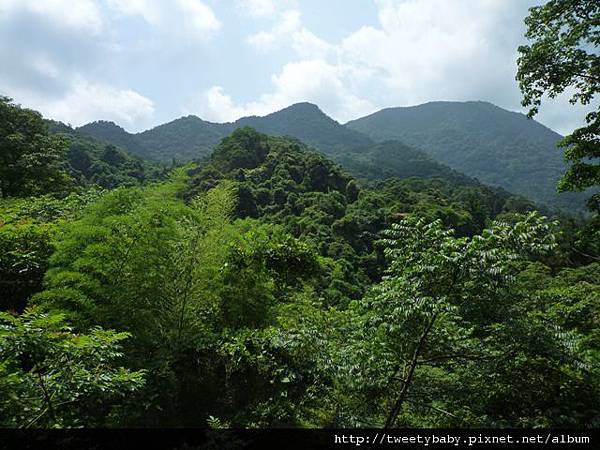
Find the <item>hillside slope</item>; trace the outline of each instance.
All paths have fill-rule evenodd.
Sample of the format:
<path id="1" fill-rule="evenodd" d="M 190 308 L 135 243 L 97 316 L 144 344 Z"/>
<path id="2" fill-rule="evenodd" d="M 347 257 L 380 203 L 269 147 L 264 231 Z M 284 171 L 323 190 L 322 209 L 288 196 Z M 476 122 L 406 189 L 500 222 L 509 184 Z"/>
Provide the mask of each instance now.
<path id="1" fill-rule="evenodd" d="M 330 118 L 315 105 L 308 103 L 299 103 L 263 117 L 254 116 L 242 118 L 232 123 L 211 123 L 192 115 L 186 116 L 137 134 L 131 134 L 112 122 L 100 121 L 87 124 L 77 129 L 77 131 L 128 149 L 131 152 L 148 159 L 158 161 L 187 161 L 208 155 L 214 146 L 236 129 L 249 126 L 268 135 L 294 137 L 328 154 L 369 145 L 373 143 L 369 138 L 362 134 L 347 128 Z"/>
<path id="2" fill-rule="evenodd" d="M 329 155 L 365 147 L 373 144 L 373 141 L 363 134 L 343 126 L 328 116 L 315 105 L 310 103 L 298 103 L 289 107 L 263 117 L 256 116 L 241 118 L 233 124 L 234 128 L 249 126 L 260 132 L 277 136 L 292 136 L 311 146 Z"/>
<path id="3" fill-rule="evenodd" d="M 374 179 L 411 176 L 456 178 L 465 175 L 529 198 L 537 202 L 572 211 L 583 210 L 586 196 L 582 194 L 556 192 L 556 183 L 566 169 L 562 154 L 556 147 L 560 135 L 521 114 L 507 111 L 486 102 L 435 102 L 413 107 L 386 109 L 343 125 L 330 118 L 315 105 L 308 103 L 299 103 L 263 117 L 244 117 L 232 123 L 211 123 L 194 116 L 183 117 L 141 133 L 131 134 L 111 122 L 96 122 L 81 127 L 77 131 L 127 149 L 132 153 L 149 160 L 164 162 L 183 162 L 207 157 L 220 140 L 237 129 L 248 126 L 268 135 L 294 137 L 322 152 L 344 166 L 355 176 Z"/>
<path id="4" fill-rule="evenodd" d="M 126 131 L 109 122 L 97 122 L 98 130 L 104 131 L 110 139 L 97 138 L 78 131 L 62 123 L 48 120 L 47 123 L 50 133 L 63 135 L 69 141 L 69 146 L 64 163 L 70 175 L 75 183 L 80 186 L 95 185 L 110 189 L 119 186 L 134 186 L 149 181 L 155 181 L 166 178 L 167 169 L 127 151 L 132 147 L 127 145 L 130 140 Z M 110 134 L 116 131 L 115 136 Z M 120 140 L 122 144 L 116 144 Z"/>
<path id="5" fill-rule="evenodd" d="M 572 209 L 582 208 L 584 195 L 568 193 L 556 194 L 556 183 L 566 169 L 561 151 L 555 147 L 561 136 L 537 122 L 527 119 L 525 115 L 508 111 L 486 102 L 432 102 L 412 107 L 389 108 L 347 123 L 347 127 L 365 134 L 377 141 L 395 139 L 425 151 L 435 159 L 459 171 L 493 185 L 497 185 L 535 200 L 555 206 Z"/>

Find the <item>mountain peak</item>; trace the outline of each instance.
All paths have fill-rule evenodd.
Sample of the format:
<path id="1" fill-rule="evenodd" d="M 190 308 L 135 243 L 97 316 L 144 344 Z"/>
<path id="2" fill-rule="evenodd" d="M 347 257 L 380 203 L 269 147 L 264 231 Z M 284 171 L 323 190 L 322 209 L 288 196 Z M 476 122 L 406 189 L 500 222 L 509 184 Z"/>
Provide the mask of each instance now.
<path id="1" fill-rule="evenodd" d="M 283 109 L 289 109 L 287 110 L 293 109 L 308 110 L 317 111 L 321 113 L 323 113 L 323 112 L 319 107 L 319 106 L 313 103 L 307 102 L 299 102 L 291 105 Z"/>
<path id="2" fill-rule="evenodd" d="M 101 129 L 112 129 L 121 131 L 126 132 L 123 127 L 119 126 L 115 122 L 106 120 L 98 120 L 93 122 L 88 123 L 76 128 L 77 132 L 78 131 L 86 132 L 87 130 L 96 129 L 96 130 Z"/>
<path id="3" fill-rule="evenodd" d="M 410 107 L 389 108 L 347 123 L 347 127 L 365 134 L 375 141 L 394 139 L 423 150 L 436 160 L 489 184 L 503 187 L 509 191 L 526 196 L 536 201 L 568 209 L 576 207 L 581 198 L 574 195 L 556 194 L 556 185 L 566 168 L 561 152 L 555 147 L 562 136 L 518 112 L 510 111 L 484 101 L 463 102 L 432 102 Z"/>
<path id="4" fill-rule="evenodd" d="M 316 115 L 323 116 L 330 120 L 334 121 L 318 107 L 318 105 L 308 102 L 298 102 L 300 103 L 295 103 L 287 107 L 269 114 L 263 117 L 271 117 L 276 115 L 289 114 Z"/>

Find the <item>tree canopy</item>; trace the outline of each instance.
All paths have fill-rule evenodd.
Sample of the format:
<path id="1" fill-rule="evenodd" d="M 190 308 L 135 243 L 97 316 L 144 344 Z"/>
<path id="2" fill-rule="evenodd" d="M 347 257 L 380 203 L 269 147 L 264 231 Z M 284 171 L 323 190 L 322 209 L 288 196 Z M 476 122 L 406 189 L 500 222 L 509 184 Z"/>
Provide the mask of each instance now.
<path id="1" fill-rule="evenodd" d="M 600 427 L 600 280 L 597 218 L 547 217 L 532 201 L 458 174 L 400 143 L 383 143 L 348 160 L 365 178 L 355 178 L 343 167 L 295 138 L 266 135 L 246 126 L 221 140 L 209 157 L 183 166 L 161 167 L 140 161 L 118 146 L 80 135 L 69 127 L 54 122 L 48 130 L 39 115 L 6 103 L 10 124 L 28 117 L 11 136 L 9 150 L 41 152 L 36 146 L 65 140 L 64 152 L 55 160 L 72 178 L 59 191 L 44 187 L 44 178 L 20 185 L 9 198 L 0 198 L 0 426 L 22 428 L 99 427 Z M 395 154 L 404 154 L 380 180 L 374 162 L 390 159 Z M 17 163 L 3 169 L 13 181 L 22 167 Z"/>
<path id="2" fill-rule="evenodd" d="M 595 0 L 551 0 L 543 5 L 531 8 L 525 22 L 527 29 L 525 36 L 531 43 L 519 47 L 519 53 L 517 79 L 523 94 L 522 106 L 530 107 L 529 116 L 534 116 L 538 111 L 544 97 L 554 98 L 563 93 L 568 93 L 571 104 L 589 105 L 597 109 L 588 113 L 585 120 L 587 125 L 575 130 L 560 143 L 565 149 L 565 157 L 571 164 L 558 186 L 562 190 L 582 191 L 600 184 L 600 165 L 597 161 L 600 156 L 600 105 L 597 101 L 597 95 L 600 91 L 600 5 Z M 600 211 L 600 197 L 596 192 L 588 203 L 590 208 Z"/>

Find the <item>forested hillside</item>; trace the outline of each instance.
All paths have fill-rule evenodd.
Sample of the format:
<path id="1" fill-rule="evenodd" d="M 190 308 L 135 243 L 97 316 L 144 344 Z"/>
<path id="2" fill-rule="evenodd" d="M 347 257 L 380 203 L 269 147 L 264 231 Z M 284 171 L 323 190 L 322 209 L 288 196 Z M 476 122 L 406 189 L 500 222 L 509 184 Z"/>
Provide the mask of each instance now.
<path id="1" fill-rule="evenodd" d="M 585 224 L 565 217 L 547 219 L 529 201 L 455 173 L 397 142 L 375 146 L 385 159 L 387 151 L 403 153 L 405 164 L 395 168 L 404 178 L 374 173 L 371 180 L 354 178 L 342 167 L 295 138 L 265 135 L 245 126 L 222 139 L 206 159 L 170 170 L 168 179 L 100 189 L 89 186 L 91 178 L 69 176 L 66 153 L 78 143 L 46 129 L 39 115 L 4 101 L 0 124 L 1 154 L 13 162 L 4 166 L 0 215 L 0 425 L 7 427 L 175 426 L 204 427 L 451 427 L 600 427 L 599 248 L 597 217 Z M 52 157 L 57 163 L 41 172 L 25 164 L 33 157 Z M 109 145 L 98 149 L 101 162 L 124 155 Z M 364 156 L 360 170 L 375 171 L 377 163 Z M 14 170 L 22 170 L 26 183 L 15 184 Z M 52 131 L 70 132 L 56 123 Z M 65 177 L 71 184 L 56 184 Z"/>
<path id="2" fill-rule="evenodd" d="M 207 155 L 218 142 L 237 128 L 250 126 L 262 132 L 272 135 L 295 137 L 327 154 L 340 153 L 372 145 L 372 141 L 364 135 L 346 128 L 326 115 L 315 105 L 308 103 L 299 103 L 263 117 L 244 117 L 232 123 L 211 123 L 194 116 L 183 117 L 143 132 L 131 135 L 114 123 L 101 121 L 88 124 L 76 129 L 80 132 L 126 148 L 136 154 L 152 160 L 169 162 L 173 159 L 184 162 Z"/>
<path id="3" fill-rule="evenodd" d="M 585 210 L 585 194 L 557 193 L 557 182 L 567 166 L 557 146 L 561 136 L 538 123 L 520 114 L 507 111 L 485 102 L 433 102 L 415 107 L 386 109 L 342 125 L 327 116 L 315 104 L 299 103 L 263 117 L 244 117 L 233 123 L 218 124 L 204 121 L 195 116 L 184 117 L 137 134 L 130 134 L 111 122 L 95 122 L 79 128 L 78 132 L 95 137 L 122 147 L 139 156 L 155 161 L 172 162 L 185 162 L 208 155 L 219 141 L 237 128 L 249 126 L 270 135 L 295 137 L 341 163 L 356 176 L 383 179 L 388 176 L 405 176 L 404 157 L 408 158 L 422 167 L 423 171 L 408 174 L 419 176 L 455 172 L 453 176 L 465 175 L 504 189 L 550 207 L 580 212 Z"/>
<path id="4" fill-rule="evenodd" d="M 126 142 L 119 147 L 105 141 L 82 134 L 61 123 L 49 122 L 49 133 L 64 137 L 67 143 L 68 148 L 65 154 L 65 164 L 69 175 L 77 186 L 96 185 L 106 188 L 113 188 L 119 186 L 129 186 L 138 185 L 148 181 L 154 181 L 165 178 L 167 173 L 166 169 L 155 163 L 144 160 L 137 156 L 131 154 L 124 148 L 129 148 Z"/>
<path id="5" fill-rule="evenodd" d="M 289 107 L 263 117 L 244 117 L 234 123 L 234 127 L 250 126 L 261 132 L 272 135 L 287 136 L 295 137 L 328 155 L 342 154 L 357 149 L 362 150 L 374 143 L 363 134 L 356 132 L 341 125 L 321 111 L 318 106 L 310 103 L 298 103 Z"/>
<path id="6" fill-rule="evenodd" d="M 300 103 L 264 117 L 248 117 L 229 124 L 217 124 L 203 121 L 195 116 L 187 116 L 136 135 L 126 133 L 123 129 L 114 124 L 106 122 L 96 122 L 77 129 L 77 133 L 92 136 L 117 145 L 121 145 L 135 153 L 151 160 L 184 162 L 205 157 L 224 136 L 246 124 L 259 131 L 272 135 L 294 137 L 324 153 L 342 165 L 351 173 L 360 178 L 375 180 L 382 180 L 392 177 L 406 178 L 414 176 L 426 178 L 439 177 L 463 183 L 477 183 L 476 181 L 435 161 L 423 151 L 412 148 L 397 141 L 392 141 L 376 144 L 364 136 L 346 128 L 324 114 L 317 106 L 307 103 Z"/>
<path id="7" fill-rule="evenodd" d="M 562 136 L 521 114 L 507 111 L 486 102 L 433 102 L 413 107 L 389 108 L 347 123 L 347 127 L 365 134 L 377 141 L 395 139 L 422 150 L 435 159 L 461 172 L 477 178 L 483 182 L 501 187 L 543 203 L 568 209 L 583 209 L 585 196 L 572 193 L 557 193 L 557 183 L 566 169 L 566 163 L 557 145 Z"/>

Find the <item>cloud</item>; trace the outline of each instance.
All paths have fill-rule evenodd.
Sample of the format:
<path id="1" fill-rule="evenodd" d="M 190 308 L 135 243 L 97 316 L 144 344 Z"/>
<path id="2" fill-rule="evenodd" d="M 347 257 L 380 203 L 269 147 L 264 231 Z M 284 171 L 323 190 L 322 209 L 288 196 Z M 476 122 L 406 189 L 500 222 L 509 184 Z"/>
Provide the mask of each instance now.
<path id="1" fill-rule="evenodd" d="M 289 46 L 301 59 L 322 59 L 327 57 L 335 48 L 324 40 L 318 37 L 308 29 L 303 26 L 300 12 L 295 9 L 289 9 L 281 12 L 278 17 L 276 22 L 269 31 L 263 30 L 251 35 L 246 38 L 246 42 L 260 54 L 265 54 L 277 49 Z"/>
<path id="2" fill-rule="evenodd" d="M 33 0 L 0 0 L 0 60 L 7 62 L 0 71 L 0 93 L 10 95 L 21 101 L 31 97 L 33 101 L 37 97 L 55 100 L 59 99 L 72 89 L 71 83 L 77 73 L 81 77 L 87 72 L 95 71 L 98 61 L 106 57 L 106 49 L 103 37 L 108 29 L 108 25 L 97 4 L 89 0 L 76 1 L 56 0 L 39 1 Z M 28 95 L 21 99 L 23 92 Z"/>
<path id="3" fill-rule="evenodd" d="M 79 0 L 75 1 L 65 0 L 0 0 L 0 20 L 10 21 L 15 19 L 15 16 L 24 15 L 28 15 L 35 16 L 53 24 L 58 28 L 65 28 L 75 30 L 89 34 L 99 34 L 103 27 L 103 21 L 101 13 L 96 3 L 92 0 Z"/>
<path id="4" fill-rule="evenodd" d="M 166 120 L 183 109 L 213 120 L 232 120 L 247 114 L 265 114 L 300 101 L 311 101 L 342 122 L 384 107 L 410 105 L 435 100 L 487 100 L 507 109 L 521 111 L 519 90 L 515 80 L 517 48 L 523 41 L 524 25 L 528 7 L 544 0 L 375 0 L 367 6 L 378 13 L 367 25 L 350 6 L 345 17 L 304 17 L 311 13 L 309 3 L 292 0 L 236 0 L 233 11 L 218 0 L 0 0 L 0 60 L 7 62 L 0 70 L 0 94 L 7 94 L 33 107 L 39 104 L 45 114 L 58 113 L 61 119 L 73 123 L 107 117 L 138 129 L 154 116 L 154 101 L 162 108 L 155 119 Z M 538 119 L 563 133 L 581 125 L 585 108 L 574 108 L 563 99 L 543 104 Z M 114 108 L 100 96 L 116 100 Z M 225 27 L 220 19 L 229 26 L 226 33 L 218 33 Z M 84 99 L 92 104 L 88 109 L 82 105 Z M 336 0 L 342 8 L 345 0 Z M 243 90 L 244 99 L 236 97 Z"/>
<path id="5" fill-rule="evenodd" d="M 525 29 L 523 21 L 529 7 L 541 2 L 537 0 L 452 0 L 375 0 L 378 14 L 378 24 L 364 26 L 348 34 L 337 43 L 328 42 L 316 35 L 303 24 L 299 10 L 291 9 L 272 16 L 274 22 L 272 27 L 249 36 L 246 41 L 261 55 L 280 49 L 290 50 L 291 57 L 272 78 L 273 91 L 262 95 L 259 102 L 235 106 L 235 101 L 227 96 L 228 118 L 250 110 L 249 105 L 260 105 L 259 109 L 268 110 L 267 105 L 280 108 L 282 99 L 311 100 L 323 105 L 337 119 L 342 121 L 378 107 L 414 105 L 434 100 L 487 100 L 507 109 L 521 111 L 519 86 L 515 82 L 517 49 L 522 42 Z M 563 132 L 582 124 L 583 108 L 571 108 L 563 99 L 543 106 L 539 118 L 550 126 Z M 312 68 L 318 67 L 325 72 L 316 74 Z M 211 110 L 218 110 L 218 103 L 213 103 Z"/>
<path id="6" fill-rule="evenodd" d="M 256 101 L 237 105 L 230 96 L 226 94 L 221 86 L 214 86 L 198 96 L 186 110 L 187 113 L 195 113 L 205 119 L 215 121 L 232 121 L 242 116 L 257 115 L 264 115 L 286 107 L 294 103 L 306 101 L 316 103 L 327 113 L 341 120 L 348 120 L 362 114 L 373 112 L 373 106 L 369 101 L 355 95 L 347 89 L 339 68 L 322 60 L 315 59 L 296 62 L 286 64 L 278 74 L 273 75 L 271 79 L 273 91 L 263 95 Z"/>
<path id="7" fill-rule="evenodd" d="M 279 13 L 272 27 L 249 36 L 246 41 L 261 55 L 283 48 L 289 49 L 295 60 L 284 63 L 279 74 L 272 75 L 274 91 L 262 95 L 260 104 L 270 103 L 264 99 L 293 98 L 299 100 L 300 93 L 310 94 L 319 104 L 326 103 L 336 119 L 343 120 L 372 109 L 374 104 L 379 107 L 417 104 L 433 100 L 488 100 L 505 107 L 518 108 L 519 95 L 514 78 L 516 67 L 516 49 L 522 38 L 522 20 L 530 3 L 517 0 L 482 0 L 478 2 L 467 0 L 375 0 L 378 11 L 378 25 L 364 26 L 346 36 L 337 43 L 331 43 L 317 36 L 302 23 L 300 11 L 288 10 Z M 315 75 L 308 67 L 314 67 L 314 61 L 320 61 L 324 73 Z M 315 88 L 316 84 L 329 86 L 333 93 Z"/>
<path id="8" fill-rule="evenodd" d="M 276 24 L 268 31 L 261 31 L 248 37 L 247 42 L 256 50 L 262 53 L 265 53 L 281 46 L 285 44 L 285 39 L 289 36 L 301 30 L 300 12 L 296 10 L 287 10 L 281 14 Z"/>
<path id="9" fill-rule="evenodd" d="M 252 111 L 252 105 L 247 105 L 243 106 L 235 105 L 232 98 L 224 92 L 223 86 L 214 86 L 197 96 L 185 111 L 187 113 L 193 113 L 198 115 L 207 120 L 218 122 L 230 122 L 235 120 L 240 117 L 250 115 L 263 113 L 260 111 Z"/>
<path id="10" fill-rule="evenodd" d="M 66 94 L 58 98 L 41 95 L 37 92 L 19 88 L 13 90 L 12 94 L 17 102 L 40 111 L 45 116 L 77 126 L 100 119 L 115 121 L 128 129 L 138 131 L 150 123 L 155 110 L 153 101 L 130 89 L 122 89 L 104 84 L 90 82 L 80 77 L 76 77 L 72 82 Z"/>
<path id="11" fill-rule="evenodd" d="M 274 0 L 238 0 L 238 8 L 245 13 L 248 13 L 251 17 L 260 19 L 261 18 L 267 18 L 272 17 L 275 13 L 277 9 L 276 4 Z"/>
<path id="12" fill-rule="evenodd" d="M 341 45 L 342 58 L 347 64 L 369 69 L 375 85 L 382 87 L 377 95 L 389 102 L 404 104 L 413 104 L 438 99 L 455 100 L 478 99 L 491 100 L 497 103 L 513 103 L 517 94 L 514 80 L 516 51 L 522 35 L 522 19 L 526 12 L 527 2 L 482 0 L 477 2 L 462 0 L 448 2 L 444 0 L 407 1 L 378 0 L 379 14 L 379 26 L 362 28 L 345 38 Z"/>
<path id="13" fill-rule="evenodd" d="M 167 2 L 162 0 L 107 0 L 109 7 L 114 11 L 123 16 L 139 16 L 150 25 L 158 28 L 167 33 L 194 39 L 204 40 L 213 36 L 221 27 L 221 23 L 217 18 L 212 8 L 200 0 L 175 0 Z"/>

